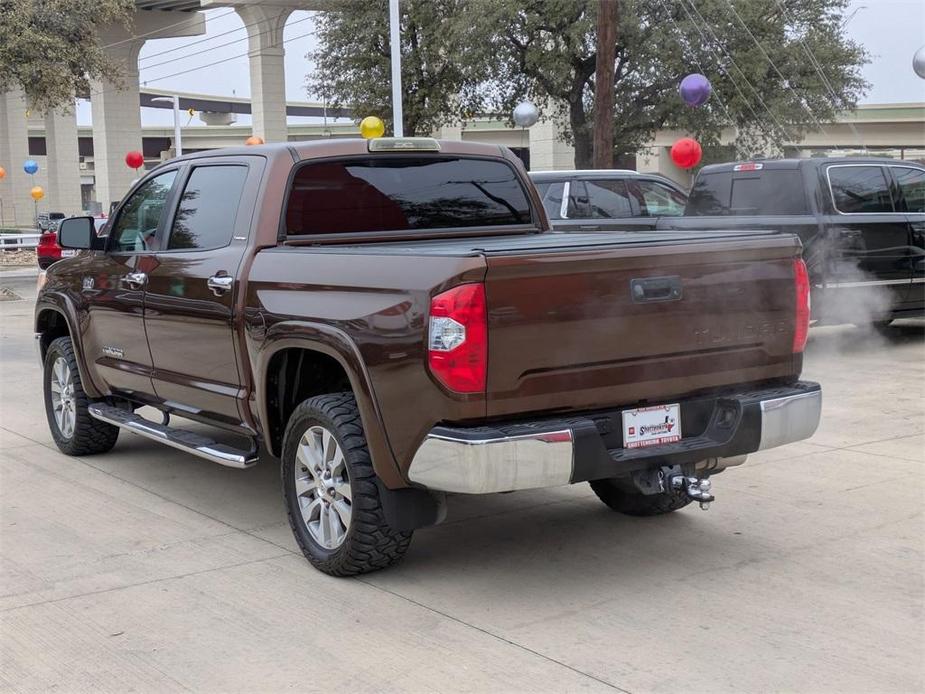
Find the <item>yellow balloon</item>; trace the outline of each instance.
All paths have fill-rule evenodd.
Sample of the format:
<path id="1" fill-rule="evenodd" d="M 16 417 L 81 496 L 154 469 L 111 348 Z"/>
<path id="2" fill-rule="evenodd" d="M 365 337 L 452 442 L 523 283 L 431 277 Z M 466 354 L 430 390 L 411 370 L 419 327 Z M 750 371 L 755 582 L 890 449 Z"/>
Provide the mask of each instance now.
<path id="1" fill-rule="evenodd" d="M 360 124 L 360 132 L 363 138 L 369 139 L 381 137 L 385 131 L 385 126 L 383 121 L 379 118 L 375 116 L 368 116 L 363 119 Z"/>
<path id="2" fill-rule="evenodd" d="M 42 199 L 45 194 L 43 188 L 40 186 L 33 186 L 30 192 L 32 198 L 37 201 Z"/>

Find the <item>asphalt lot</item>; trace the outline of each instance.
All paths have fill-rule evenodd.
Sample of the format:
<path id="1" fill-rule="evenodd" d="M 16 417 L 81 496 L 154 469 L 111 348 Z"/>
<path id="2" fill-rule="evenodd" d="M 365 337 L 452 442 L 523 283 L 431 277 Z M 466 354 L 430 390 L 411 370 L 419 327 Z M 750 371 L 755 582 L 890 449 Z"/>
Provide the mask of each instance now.
<path id="1" fill-rule="evenodd" d="M 678 691 L 921 692 L 925 687 L 923 468 L 925 445 L 925 321 L 904 321 L 887 341 L 849 326 L 813 329 L 804 375 L 824 384 L 823 426 L 812 440 L 761 454 L 713 479 L 717 501 L 707 513 L 693 506 L 664 518 L 635 519 L 608 512 L 586 485 L 480 498 L 452 497 L 447 524 L 418 532 L 406 560 L 393 570 L 346 581 L 321 575 L 303 560 L 290 536 L 280 496 L 277 464 L 269 458 L 248 472 L 223 468 L 125 433 L 111 454 L 78 460 L 61 455 L 50 440 L 41 402 L 40 371 L 32 346 L 32 278 L 12 279 L 8 272 L 0 281 L 27 298 L 0 306 L 0 689 L 16 691 L 359 691 Z"/>

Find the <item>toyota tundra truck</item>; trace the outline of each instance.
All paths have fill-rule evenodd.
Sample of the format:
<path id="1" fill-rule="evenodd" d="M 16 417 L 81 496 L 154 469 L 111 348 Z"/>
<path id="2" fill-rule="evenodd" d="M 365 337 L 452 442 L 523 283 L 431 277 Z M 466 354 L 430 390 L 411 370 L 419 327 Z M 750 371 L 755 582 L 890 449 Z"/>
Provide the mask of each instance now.
<path id="1" fill-rule="evenodd" d="M 234 469 L 280 459 L 284 502 L 296 540 L 311 564 L 330 575 L 352 575 L 392 565 L 407 551 L 413 531 L 444 519 L 447 494 L 488 494 L 585 482 L 614 511 L 639 516 L 663 515 L 695 502 L 705 507 L 714 499 L 710 478 L 754 452 L 808 438 L 818 426 L 821 404 L 820 385 L 799 379 L 809 320 L 809 285 L 796 236 L 755 231 L 561 233 L 550 231 L 539 197 L 515 155 L 497 146 L 416 138 L 376 138 L 275 144 L 192 154 L 166 162 L 140 179 L 117 207 L 105 237 L 96 236 L 92 218 L 70 218 L 59 226 L 59 244 L 78 253 L 49 267 L 37 300 L 35 321 L 48 423 L 58 448 L 72 456 L 107 453 L 123 429 Z"/>

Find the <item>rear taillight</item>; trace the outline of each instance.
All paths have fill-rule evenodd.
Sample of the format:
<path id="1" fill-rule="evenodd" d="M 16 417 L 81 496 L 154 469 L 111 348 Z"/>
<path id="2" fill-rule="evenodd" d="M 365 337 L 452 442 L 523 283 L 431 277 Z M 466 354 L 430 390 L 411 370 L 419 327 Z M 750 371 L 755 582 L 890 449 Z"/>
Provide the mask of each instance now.
<path id="1" fill-rule="evenodd" d="M 61 249 L 57 242 L 57 236 L 56 232 L 46 232 L 41 235 L 36 251 L 38 256 L 46 258 L 61 258 Z"/>
<path id="2" fill-rule="evenodd" d="M 811 309 L 810 286 L 808 274 L 805 262 L 801 259 L 795 259 L 793 263 L 794 271 L 795 299 L 795 325 L 792 349 L 793 353 L 800 353 L 804 350 L 808 336 Z"/>
<path id="3" fill-rule="evenodd" d="M 428 361 L 430 370 L 437 379 L 450 390 L 460 393 L 477 393 L 485 391 L 487 370 L 487 316 L 484 284 L 463 284 L 433 297 L 431 304 L 428 337 Z"/>

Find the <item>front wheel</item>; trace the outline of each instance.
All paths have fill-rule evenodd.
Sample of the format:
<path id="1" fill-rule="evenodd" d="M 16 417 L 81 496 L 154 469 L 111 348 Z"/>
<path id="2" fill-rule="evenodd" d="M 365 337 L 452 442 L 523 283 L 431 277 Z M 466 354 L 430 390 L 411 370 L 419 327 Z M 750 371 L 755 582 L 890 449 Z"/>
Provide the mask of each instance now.
<path id="1" fill-rule="evenodd" d="M 618 485 L 614 480 L 607 479 L 593 481 L 589 483 L 596 495 L 612 510 L 628 515 L 641 517 L 663 515 L 680 509 L 688 505 L 692 499 L 686 494 L 678 490 L 671 490 L 656 494 L 646 495 L 636 491 L 631 491 Z"/>
<path id="2" fill-rule="evenodd" d="M 119 428 L 90 417 L 87 407 L 92 401 L 83 389 L 71 340 L 69 337 L 59 337 L 50 344 L 46 353 L 43 383 L 46 414 L 52 436 L 59 449 L 68 455 L 80 456 L 108 452 L 115 444 L 119 434 Z"/>
<path id="3" fill-rule="evenodd" d="M 351 393 L 337 393 L 310 398 L 299 405 L 291 416 L 284 437 L 282 463 L 282 483 L 290 525 L 303 554 L 319 570 L 334 576 L 350 576 L 385 568 L 399 561 L 409 546 L 412 533 L 396 531 L 389 526 L 384 517 L 377 484 L 355 399 Z"/>

